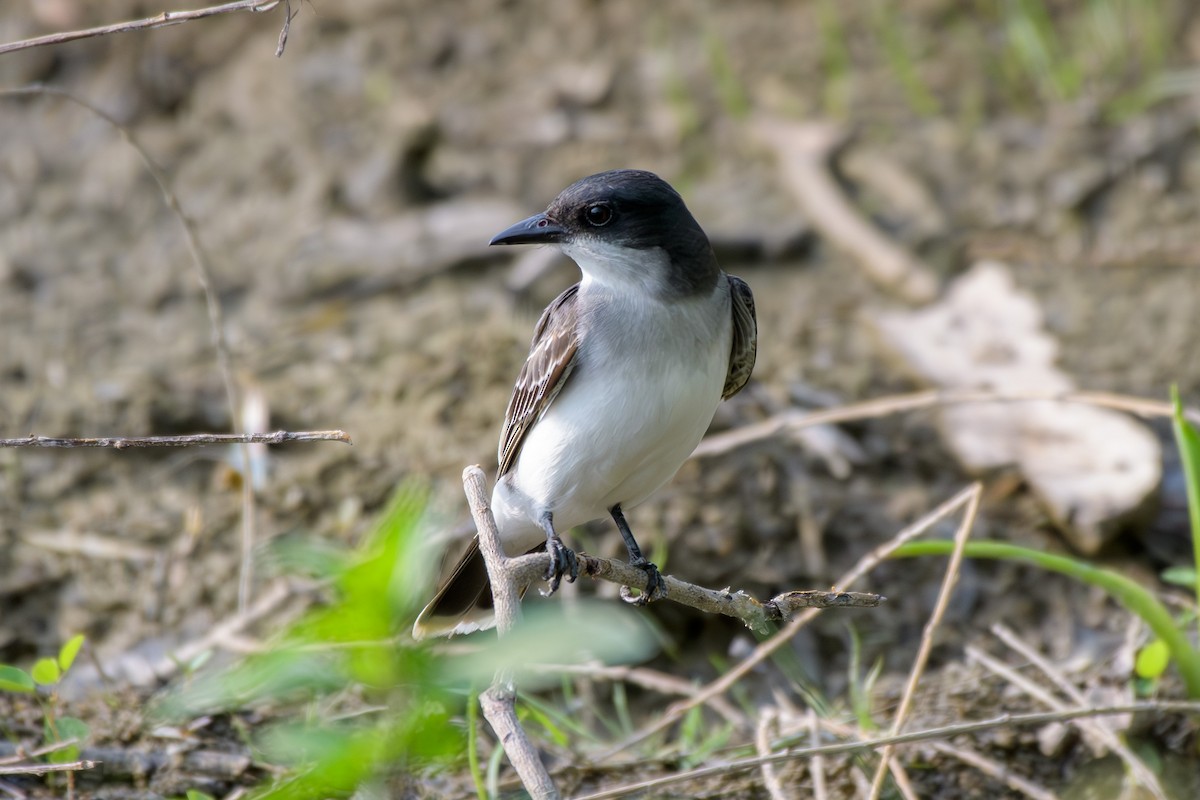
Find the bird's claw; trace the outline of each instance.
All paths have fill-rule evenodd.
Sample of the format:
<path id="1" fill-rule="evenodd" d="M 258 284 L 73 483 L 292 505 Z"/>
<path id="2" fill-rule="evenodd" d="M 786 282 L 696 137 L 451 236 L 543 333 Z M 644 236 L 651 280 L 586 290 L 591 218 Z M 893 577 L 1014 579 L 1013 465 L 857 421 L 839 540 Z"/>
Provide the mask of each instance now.
<path id="1" fill-rule="evenodd" d="M 644 606 L 667 595 L 667 585 L 656 565 L 648 560 L 643 559 L 639 561 L 631 561 L 630 565 L 640 569 L 647 574 L 646 584 L 639 595 L 633 596 L 629 587 L 621 587 L 621 596 L 624 601 L 636 606 Z"/>
<path id="2" fill-rule="evenodd" d="M 550 582 L 548 590 L 540 590 L 540 594 L 545 597 L 553 595 L 559 588 L 564 575 L 568 582 L 574 582 L 579 575 L 579 566 L 576 554 L 565 546 L 560 538 L 556 537 L 547 540 L 547 550 L 552 558 L 544 579 Z"/>

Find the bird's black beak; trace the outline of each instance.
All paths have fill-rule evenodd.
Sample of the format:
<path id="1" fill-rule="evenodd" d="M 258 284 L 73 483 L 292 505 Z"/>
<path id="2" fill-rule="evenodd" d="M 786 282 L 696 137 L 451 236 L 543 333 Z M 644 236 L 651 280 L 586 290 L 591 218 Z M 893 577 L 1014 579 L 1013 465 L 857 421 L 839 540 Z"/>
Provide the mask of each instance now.
<path id="1" fill-rule="evenodd" d="M 490 240 L 489 245 L 510 245 L 540 243 L 555 243 L 560 241 L 565 232 L 563 228 L 553 221 L 544 212 L 518 222 L 496 235 Z"/>

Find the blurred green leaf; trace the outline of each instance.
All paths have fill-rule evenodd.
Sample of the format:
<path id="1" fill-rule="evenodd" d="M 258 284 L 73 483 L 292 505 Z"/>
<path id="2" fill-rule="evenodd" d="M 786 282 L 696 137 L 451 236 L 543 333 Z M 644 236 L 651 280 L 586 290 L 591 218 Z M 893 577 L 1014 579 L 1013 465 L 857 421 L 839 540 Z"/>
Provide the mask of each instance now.
<path id="1" fill-rule="evenodd" d="M 466 683 L 488 683 L 499 669 L 511 670 L 524 689 L 556 685 L 558 675 L 538 668 L 548 664 L 579 664 L 595 661 L 607 663 L 626 663 L 646 659 L 657 649 L 657 640 L 644 617 L 612 603 L 582 602 L 570 608 L 557 604 L 550 604 L 530 610 L 516 627 L 503 638 L 493 639 L 468 658 L 456 658 L 447 662 L 444 674 L 448 680 Z"/>
<path id="2" fill-rule="evenodd" d="M 1186 481 L 1186 489 L 1195 563 L 1195 572 L 1200 576 L 1200 433 L 1186 418 L 1177 386 L 1172 386 L 1171 395 L 1173 410 L 1173 427 Z M 1200 602 L 1200 580 L 1196 580 L 1192 585 L 1198 602 Z"/>
<path id="3" fill-rule="evenodd" d="M 31 693 L 35 691 L 36 687 L 34 680 L 27 672 L 16 667 L 8 665 L 0 665 L 0 690 L 23 693 Z"/>
<path id="4" fill-rule="evenodd" d="M 65 674 L 71 667 L 85 640 L 84 634 L 78 634 L 67 641 L 60 649 L 58 657 L 58 665 Z"/>
<path id="5" fill-rule="evenodd" d="M 46 742 L 52 744 L 76 739 L 76 744 L 50 753 L 46 757 L 50 763 L 67 763 L 79 759 L 80 745 L 90 737 L 90 728 L 86 723 L 76 717 L 63 717 L 56 719 L 47 717 L 44 723 L 44 733 Z"/>
<path id="6" fill-rule="evenodd" d="M 56 684 L 59 680 L 62 674 L 56 659 L 52 658 L 41 658 L 33 666 L 30 673 L 34 681 L 39 684 L 48 686 Z"/>
<path id="7" fill-rule="evenodd" d="M 198 790 L 190 789 L 186 793 L 186 800 L 215 800 L 212 796 Z"/>
<path id="8" fill-rule="evenodd" d="M 1197 571 L 1194 567 L 1175 566 L 1164 569 L 1160 575 L 1160 579 L 1165 583 L 1190 588 L 1196 585 L 1197 581 Z"/>
<path id="9" fill-rule="evenodd" d="M 1160 678 L 1165 672 L 1170 660 L 1170 651 L 1165 641 L 1157 639 L 1144 646 L 1138 653 L 1135 662 L 1135 672 L 1139 677 L 1152 680 Z"/>

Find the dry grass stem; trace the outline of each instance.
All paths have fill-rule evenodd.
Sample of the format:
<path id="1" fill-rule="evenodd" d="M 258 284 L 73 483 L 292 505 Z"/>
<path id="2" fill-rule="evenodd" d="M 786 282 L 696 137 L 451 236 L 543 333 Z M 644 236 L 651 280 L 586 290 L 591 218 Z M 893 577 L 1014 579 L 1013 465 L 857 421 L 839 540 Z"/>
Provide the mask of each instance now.
<path id="1" fill-rule="evenodd" d="M 113 34 L 146 30 L 171 26 L 218 15 L 242 11 L 261 13 L 269 11 L 279 6 L 282 0 L 237 0 L 239 1 L 194 10 L 166 11 L 152 17 L 67 32 L 60 32 L 4 44 L 0 44 L 0 55 L 21 50 L 53 45 Z M 286 19 L 275 54 L 281 55 L 286 39 L 287 30 L 293 16 L 289 6 Z"/>
<path id="2" fill-rule="evenodd" d="M 689 709 L 725 692 L 787 642 L 820 613 L 820 609 L 809 609 L 795 617 L 773 636 L 759 644 L 750 655 L 687 701 L 671 706 L 659 719 L 600 756 L 600 760 L 605 760 L 679 721 Z M 841 587 L 849 586 L 873 569 L 898 547 L 921 534 L 945 517 L 953 513 L 967 502 L 977 489 L 974 484 L 962 490 L 930 512 L 903 529 L 886 542 L 878 546 L 863 556 L 853 568 L 839 579 L 836 586 Z"/>
<path id="3" fill-rule="evenodd" d="M 1053 402 L 1075 403 L 1121 411 L 1147 418 L 1170 418 L 1173 408 L 1166 402 L 1105 392 L 1074 391 L 1070 392 L 997 392 L 982 390 L 930 390 L 884 397 L 831 409 L 814 411 L 792 409 L 780 412 L 760 422 L 710 436 L 704 439 L 692 454 L 693 459 L 723 454 L 741 447 L 807 427 L 876 418 L 898 413 L 955 404 L 1009 402 Z M 1185 409 L 1185 415 L 1196 424 L 1200 424 L 1200 409 Z"/>
<path id="4" fill-rule="evenodd" d="M 1005 727 L 1027 727 L 1084 718 L 1136 713 L 1167 713 L 1190 714 L 1200 713 L 1200 702 L 1155 701 L 1122 705 L 1019 714 L 1006 714 L 984 720 L 964 722 L 890 736 L 811 747 L 791 749 L 769 755 L 738 759 L 576 797 L 572 800 L 607 800 L 668 785 L 711 777 L 739 770 L 756 769 L 765 761 L 780 762 L 792 759 L 834 755 L 873 750 L 889 745 L 901 745 L 946 739 L 989 731 Z"/>
<path id="5" fill-rule="evenodd" d="M 767 756 L 772 752 L 771 743 L 771 730 L 777 728 L 778 718 L 778 710 L 768 707 L 761 710 L 756 728 L 755 739 L 756 750 L 759 756 Z M 791 795 L 785 791 L 773 762 L 764 762 L 761 766 L 763 777 L 763 782 L 772 800 L 791 800 Z"/>
<path id="6" fill-rule="evenodd" d="M 828 792 L 825 778 L 824 757 L 819 755 L 812 758 L 810 764 L 810 772 L 812 776 L 814 796 L 812 800 L 828 800 Z M 812 746 L 820 746 L 820 719 L 814 710 L 810 708 L 807 712 L 806 719 Z"/>
<path id="7" fill-rule="evenodd" d="M 1117 732 L 1098 720 L 1079 720 L 1075 724 L 1081 728 L 1090 731 L 1112 752 L 1119 756 L 1125 764 L 1131 776 L 1158 800 L 1167 800 L 1167 795 L 1154 773 L 1136 753 L 1126 745 Z M 1007 646 L 1026 659 L 1038 669 L 1078 707 L 1085 707 L 1089 701 L 1064 674 L 1040 653 L 1017 636 L 1012 630 L 1001 624 L 991 626 L 991 631 Z M 1066 708 L 1066 704 L 1057 702 L 1051 695 L 1051 708 Z"/>
<path id="8" fill-rule="evenodd" d="M 910 253 L 895 243 L 865 218 L 854 206 L 832 173 L 831 162 L 835 154 L 849 139 L 840 127 L 824 123 L 799 123 L 762 118 L 752 122 L 754 134 L 776 153 L 785 183 L 804 215 L 820 233 L 852 258 L 871 280 L 911 302 L 924 303 L 937 294 L 938 282 L 934 273 Z"/>
<path id="9" fill-rule="evenodd" d="M 515 711 L 515 684 L 513 675 L 505 670 L 498 670 L 490 688 L 479 695 L 481 709 L 526 789 L 534 800 L 556 800 L 561 796 L 541 761 L 537 749 L 528 738 L 520 724 Z M 463 482 L 471 513 L 477 529 L 480 550 L 485 560 L 492 591 L 497 633 L 502 637 L 509 633 L 520 618 L 520 586 L 515 579 L 510 559 L 505 555 L 493 515 L 489 507 L 484 474 L 478 466 L 472 466 L 463 471 Z"/>
<path id="10" fill-rule="evenodd" d="M 934 637 L 947 608 L 959 575 L 964 549 L 977 517 L 983 484 L 975 483 L 970 488 L 965 512 L 954 538 L 954 548 L 948 563 L 935 605 L 924 628 L 919 648 L 891 728 L 893 735 L 900 732 L 911 710 L 916 691 L 932 650 Z M 881 753 L 881 759 L 873 777 L 870 800 L 877 800 L 882 789 L 883 782 L 891 756 L 892 748 L 886 746 Z"/>
<path id="11" fill-rule="evenodd" d="M 1008 767 L 975 751 L 942 742 L 938 742 L 931 745 L 934 750 L 971 766 L 992 778 L 1003 783 L 1011 789 L 1034 800 L 1058 800 L 1057 795 L 1025 778 L 1012 773 Z"/>
<path id="12" fill-rule="evenodd" d="M 248 627 L 272 613 L 294 594 L 293 584 L 285 579 L 270 583 L 249 608 L 217 624 L 202 637 L 179 647 L 153 664 L 152 669 L 160 679 L 168 677 L 202 653 L 239 634 Z"/>

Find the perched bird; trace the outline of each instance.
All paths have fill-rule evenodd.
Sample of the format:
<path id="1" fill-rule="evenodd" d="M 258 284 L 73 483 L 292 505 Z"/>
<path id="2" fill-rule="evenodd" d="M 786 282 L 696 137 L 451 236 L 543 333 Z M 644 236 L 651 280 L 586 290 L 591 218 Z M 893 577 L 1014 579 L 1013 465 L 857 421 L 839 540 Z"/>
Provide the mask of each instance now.
<path id="1" fill-rule="evenodd" d="M 578 575 L 577 560 L 558 532 L 610 514 L 624 539 L 631 564 L 645 570 L 648 580 L 639 600 L 644 603 L 666 591 L 657 567 L 643 556 L 622 511 L 642 502 L 674 475 L 704 435 L 720 401 L 737 393 L 748 382 L 756 356 L 756 321 L 752 294 L 746 282 L 722 272 L 706 235 L 673 188 L 651 172 L 624 169 L 599 173 L 582 179 L 562 191 L 544 212 L 517 223 L 492 238 L 491 245 L 555 244 L 581 268 L 582 280 L 561 293 L 542 313 L 508 405 L 499 444 L 499 473 L 490 502 L 505 550 L 511 557 L 544 548 L 552 555 L 548 594 Z M 455 634 L 492 627 L 491 598 L 486 569 L 476 541 L 418 617 L 414 636 Z"/>

